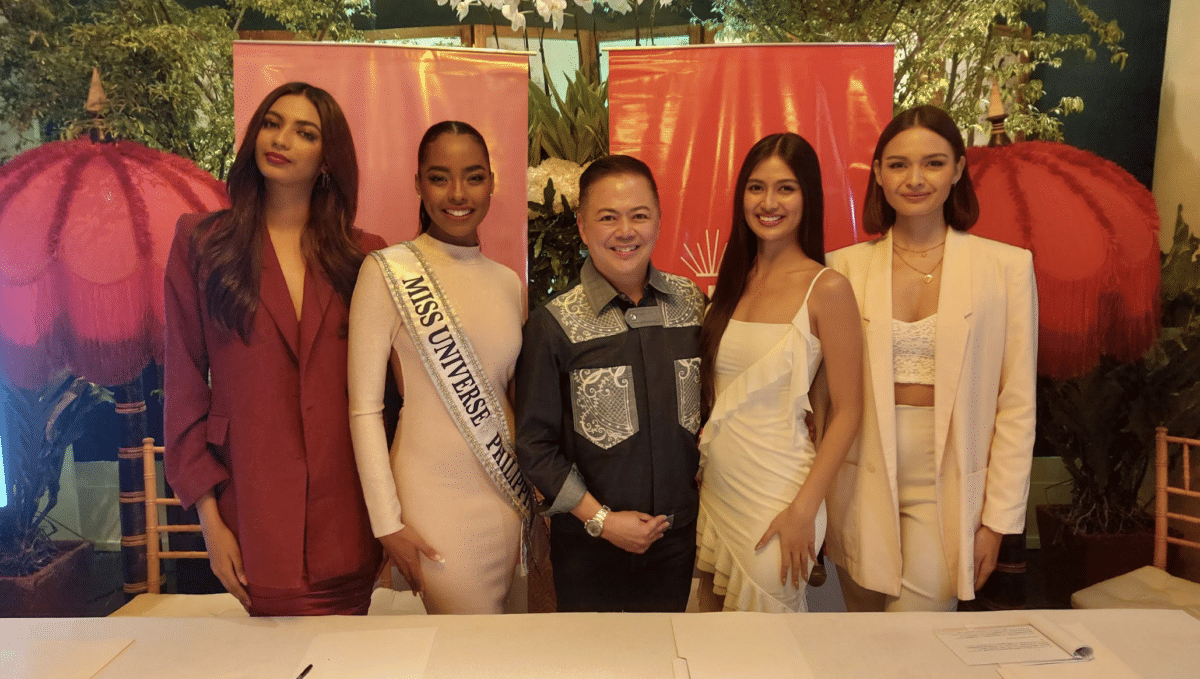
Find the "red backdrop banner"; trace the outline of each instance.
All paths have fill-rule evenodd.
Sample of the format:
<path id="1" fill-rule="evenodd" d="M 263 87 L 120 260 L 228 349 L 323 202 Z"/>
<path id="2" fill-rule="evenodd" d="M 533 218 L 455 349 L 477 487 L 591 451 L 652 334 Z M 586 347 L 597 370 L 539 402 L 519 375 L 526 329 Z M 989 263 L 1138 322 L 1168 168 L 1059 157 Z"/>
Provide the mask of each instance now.
<path id="1" fill-rule="evenodd" d="M 527 272 L 526 199 L 528 57 L 523 53 L 473 49 L 398 47 L 389 45 L 273 42 L 235 42 L 234 47 L 235 116 L 239 144 L 249 118 L 268 91 L 294 79 L 308 82 L 331 92 L 345 112 L 353 133 L 361 172 L 357 225 L 380 235 L 391 244 L 416 236 L 419 200 L 414 186 L 417 147 L 424 131 L 434 123 L 449 119 L 466 121 L 481 131 L 488 143 L 496 187 L 489 214 L 481 227 L 481 244 L 486 255 L 512 268 L 524 281 Z"/>
<path id="2" fill-rule="evenodd" d="M 730 225 L 734 186 L 742 160 L 754 142 L 771 132 L 793 131 L 808 139 L 820 157 L 825 201 L 825 249 L 829 251 L 867 238 L 861 227 L 861 204 L 870 170 L 870 160 L 878 134 L 892 117 L 893 46 L 877 44 L 797 44 L 793 45 L 721 45 L 693 47 L 617 49 L 609 53 L 610 151 L 639 157 L 654 170 L 663 206 L 663 227 L 653 260 L 660 269 L 689 276 L 707 291 L 713 284 Z"/>

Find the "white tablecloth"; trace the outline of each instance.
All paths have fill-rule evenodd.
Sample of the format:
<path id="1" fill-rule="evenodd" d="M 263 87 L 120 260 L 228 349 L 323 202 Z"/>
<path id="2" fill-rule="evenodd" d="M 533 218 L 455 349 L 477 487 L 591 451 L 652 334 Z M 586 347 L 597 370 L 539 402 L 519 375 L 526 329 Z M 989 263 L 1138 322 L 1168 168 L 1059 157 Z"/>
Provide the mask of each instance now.
<path id="1" fill-rule="evenodd" d="M 135 641 L 95 676 L 100 679 L 162 676 L 174 679 L 294 679 L 294 670 L 318 634 L 403 627 L 437 628 L 424 677 L 518 677 L 522 679 L 608 677 L 623 679 L 676 677 L 677 652 L 670 614 L 546 614 L 497 616 L 405 616 L 297 618 L 180 618 L 0 619 L 0 636 L 7 640 L 60 640 L 62 653 L 72 653 L 72 641 L 123 638 Z M 717 613 L 723 624 L 777 625 L 791 635 L 814 677 L 997 679 L 995 666 L 967 667 L 933 634 L 933 630 L 967 626 L 996 625 L 1027 621 L 1027 613 L 1017 612 L 869 614 L 823 613 L 784 615 Z M 1161 610 L 1059 610 L 1039 612 L 1056 623 L 1081 623 L 1107 649 L 1145 679 L 1195 679 L 1200 676 L 1200 621 L 1182 612 Z M 704 644 L 732 655 L 763 650 L 734 647 L 737 636 L 710 632 Z M 335 667 L 314 668 L 308 679 L 339 677 Z M 404 655 L 408 648 L 378 648 L 384 657 Z"/>

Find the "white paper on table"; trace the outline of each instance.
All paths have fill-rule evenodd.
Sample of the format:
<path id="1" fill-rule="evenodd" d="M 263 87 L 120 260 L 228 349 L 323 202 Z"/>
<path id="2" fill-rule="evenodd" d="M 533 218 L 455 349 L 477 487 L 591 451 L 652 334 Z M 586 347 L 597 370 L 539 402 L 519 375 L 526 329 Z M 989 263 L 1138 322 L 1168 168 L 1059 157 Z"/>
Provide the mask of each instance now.
<path id="1" fill-rule="evenodd" d="M 790 679 L 812 679 L 813 675 L 790 630 L 773 616 L 720 613 L 704 614 L 691 613 L 671 616 L 678 657 L 686 660 L 687 675 L 691 679 L 723 679 L 734 677 L 749 679 L 763 677 L 786 677 Z"/>
<path id="2" fill-rule="evenodd" d="M 1100 677 L 1107 679 L 1141 679 L 1141 677 L 1110 651 L 1102 646 L 1090 632 L 1080 623 L 1062 625 L 1063 629 L 1088 645 L 1094 652 L 1094 661 L 1086 664 L 1050 665 L 1043 664 L 1027 665 L 1001 665 L 996 668 L 1001 679 L 1093 679 Z"/>
<path id="3" fill-rule="evenodd" d="M 974 666 L 992 664 L 1065 663 L 1091 660 L 1093 656 L 1092 648 L 1054 623 L 1037 614 L 1030 614 L 1028 624 L 960 628 L 934 631 L 936 635 L 967 665 Z"/>
<path id="4" fill-rule="evenodd" d="M 357 679 L 419 679 L 423 677 L 437 628 L 393 628 L 320 634 L 314 637 L 293 676 L 298 675 L 309 663 L 314 666 L 305 679 L 325 679 L 331 677 L 353 677 Z"/>
<path id="5" fill-rule="evenodd" d="M 0 676 L 34 679 L 92 679 L 98 672 L 132 643 L 133 639 L 65 640 L 47 640 L 7 639 L 0 642 Z"/>

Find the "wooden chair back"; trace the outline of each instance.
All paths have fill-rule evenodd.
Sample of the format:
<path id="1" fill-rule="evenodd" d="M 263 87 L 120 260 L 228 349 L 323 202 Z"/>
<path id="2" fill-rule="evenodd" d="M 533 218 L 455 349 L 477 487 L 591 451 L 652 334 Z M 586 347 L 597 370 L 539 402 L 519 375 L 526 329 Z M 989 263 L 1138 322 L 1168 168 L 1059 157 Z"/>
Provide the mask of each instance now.
<path id="1" fill-rule="evenodd" d="M 1193 447 L 1200 448 L 1200 439 L 1169 436 L 1165 427 L 1158 427 L 1156 431 L 1156 489 L 1154 566 L 1165 571 L 1167 566 L 1167 544 L 1173 544 L 1200 549 L 1200 542 L 1168 535 L 1168 522 L 1174 520 L 1200 525 L 1200 517 L 1172 512 L 1168 509 L 1170 496 L 1187 497 L 1200 500 L 1200 491 L 1192 490 L 1191 477 L 1191 451 Z M 1182 486 L 1171 486 L 1169 482 L 1169 444 L 1180 444 L 1182 449 Z"/>
<path id="2" fill-rule="evenodd" d="M 159 594 L 161 589 L 161 559 L 195 558 L 208 558 L 208 551 L 172 551 L 162 549 L 161 535 L 176 532 L 200 532 L 202 528 L 198 525 L 159 523 L 159 507 L 170 506 L 181 506 L 181 500 L 171 497 L 158 498 L 158 477 L 156 460 L 164 453 L 164 447 L 154 446 L 154 438 L 143 438 L 142 455 L 146 502 L 147 571 L 148 593 Z"/>

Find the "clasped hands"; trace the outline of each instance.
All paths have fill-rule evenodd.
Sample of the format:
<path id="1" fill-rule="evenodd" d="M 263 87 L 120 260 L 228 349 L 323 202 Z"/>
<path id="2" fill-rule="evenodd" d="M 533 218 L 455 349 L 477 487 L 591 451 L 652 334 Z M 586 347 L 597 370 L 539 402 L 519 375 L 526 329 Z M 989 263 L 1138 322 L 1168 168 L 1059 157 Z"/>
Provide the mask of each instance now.
<path id="1" fill-rule="evenodd" d="M 652 516 L 638 511 L 617 511 L 609 513 L 605 519 L 600 538 L 605 539 L 622 550 L 637 554 L 644 554 L 653 543 L 662 537 L 670 525 L 666 515 Z"/>

